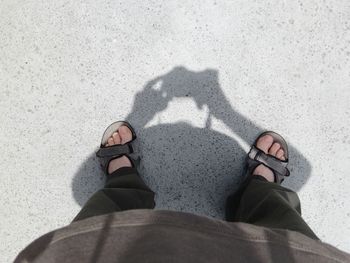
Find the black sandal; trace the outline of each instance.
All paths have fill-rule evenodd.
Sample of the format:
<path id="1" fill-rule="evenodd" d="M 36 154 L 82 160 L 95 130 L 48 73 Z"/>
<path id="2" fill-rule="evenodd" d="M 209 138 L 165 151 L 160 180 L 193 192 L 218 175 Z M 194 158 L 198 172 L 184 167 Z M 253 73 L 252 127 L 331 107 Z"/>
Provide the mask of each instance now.
<path id="1" fill-rule="evenodd" d="M 280 184 L 284 181 L 285 177 L 289 177 L 290 173 L 287 167 L 288 163 L 288 158 L 289 156 L 287 143 L 282 136 L 272 131 L 268 131 L 261 134 L 256 140 L 254 144 L 251 148 L 248 154 L 247 167 L 247 175 L 251 177 L 253 172 L 258 165 L 262 164 L 271 169 L 274 175 L 274 183 Z M 278 143 L 280 144 L 285 156 L 285 160 L 281 160 L 269 154 L 267 154 L 261 150 L 256 146 L 258 140 L 265 135 L 270 135 L 273 139 L 273 143 Z"/>
<path id="2" fill-rule="evenodd" d="M 130 157 L 133 152 L 133 148 L 131 144 L 136 138 L 136 134 L 133 128 L 128 122 L 124 121 L 117 121 L 108 126 L 103 135 L 102 138 L 99 150 L 96 153 L 96 155 L 99 159 L 101 167 L 106 175 L 109 175 L 108 170 L 109 163 L 114 159 L 118 158 L 124 155 L 131 161 L 132 167 L 136 167 L 137 160 Z M 132 140 L 124 144 L 115 145 L 111 146 L 105 146 L 108 140 L 112 135 L 112 134 L 118 130 L 122 126 L 127 126 L 131 130 L 132 136 Z"/>
<path id="3" fill-rule="evenodd" d="M 287 143 L 286 142 L 281 135 L 271 131 L 267 131 L 259 135 L 252 146 L 247 156 L 246 168 L 244 172 L 244 177 L 237 191 L 231 195 L 227 198 L 226 209 L 226 221 L 235 221 L 235 214 L 239 206 L 240 200 L 242 195 L 252 179 L 254 178 L 262 180 L 266 180 L 263 176 L 253 175 L 254 170 L 258 165 L 262 164 L 271 169 L 274 175 L 274 183 L 280 184 L 284 181 L 285 177 L 289 177 L 290 173 L 287 167 L 289 161 L 288 160 L 289 156 Z M 281 160 L 271 155 L 265 153 L 256 146 L 258 140 L 265 135 L 269 135 L 273 137 L 273 143 L 279 143 L 285 155 L 285 160 Z"/>

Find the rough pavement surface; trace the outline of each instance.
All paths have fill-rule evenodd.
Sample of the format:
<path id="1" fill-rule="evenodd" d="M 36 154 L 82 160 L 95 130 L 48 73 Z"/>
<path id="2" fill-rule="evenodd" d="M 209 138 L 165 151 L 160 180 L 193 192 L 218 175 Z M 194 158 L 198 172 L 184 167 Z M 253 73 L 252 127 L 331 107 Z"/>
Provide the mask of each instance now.
<path id="1" fill-rule="evenodd" d="M 282 134 L 290 144 L 291 158 L 291 175 L 285 185 L 299 192 L 304 217 L 321 239 L 350 253 L 350 179 L 350 103 L 350 4 L 348 0 L 321 1 L 242 1 L 119 1 L 91 0 L 78 1 L 4 0 L 0 2 L 0 142 L 1 149 L 0 234 L 0 262 L 9 262 L 32 240 L 49 231 L 69 223 L 92 193 L 102 185 L 103 179 L 94 154 L 104 130 L 112 121 L 127 119 L 135 126 L 138 136 L 137 148 L 143 160 L 140 170 L 144 179 L 157 193 L 157 208 L 175 209 L 222 218 L 225 197 L 236 188 L 242 173 L 244 156 L 250 145 L 261 131 L 273 130 Z"/>

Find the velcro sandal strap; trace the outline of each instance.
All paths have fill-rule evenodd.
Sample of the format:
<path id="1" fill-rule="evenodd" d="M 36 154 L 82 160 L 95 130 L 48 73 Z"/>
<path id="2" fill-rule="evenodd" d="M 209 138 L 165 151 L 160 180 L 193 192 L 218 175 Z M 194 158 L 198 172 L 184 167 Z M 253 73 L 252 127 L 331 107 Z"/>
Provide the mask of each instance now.
<path id="1" fill-rule="evenodd" d="M 119 145 L 115 145 L 106 147 L 102 147 L 96 152 L 96 156 L 102 158 L 111 157 L 115 157 L 127 154 L 133 153 L 133 150 L 131 145 L 127 143 L 128 144 Z"/>
<path id="2" fill-rule="evenodd" d="M 249 158 L 254 160 L 268 167 L 281 176 L 289 176 L 289 171 L 287 168 L 288 161 L 283 161 L 278 159 L 273 156 L 266 154 L 261 150 L 253 146 L 248 154 Z"/>

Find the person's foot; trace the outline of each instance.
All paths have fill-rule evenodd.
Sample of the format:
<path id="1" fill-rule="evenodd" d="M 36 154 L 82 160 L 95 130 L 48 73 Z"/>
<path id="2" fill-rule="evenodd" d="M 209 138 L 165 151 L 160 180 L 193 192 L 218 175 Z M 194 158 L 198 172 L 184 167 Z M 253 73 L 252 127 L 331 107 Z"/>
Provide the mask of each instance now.
<path id="1" fill-rule="evenodd" d="M 256 146 L 258 148 L 267 154 L 271 155 L 281 160 L 285 160 L 285 154 L 279 143 L 273 143 L 273 137 L 269 135 L 265 135 L 258 140 Z M 258 175 L 262 176 L 268 180 L 270 182 L 274 182 L 274 176 L 273 171 L 269 168 L 262 164 L 261 164 L 253 171 L 253 175 Z"/>
<path id="2" fill-rule="evenodd" d="M 131 131 L 127 126 L 123 125 L 115 132 L 113 134 L 108 140 L 105 146 L 106 147 L 115 145 L 120 144 L 124 144 L 132 140 L 132 133 Z M 129 159 L 125 155 L 110 161 L 108 168 L 108 173 L 110 174 L 117 170 L 118 169 L 124 167 L 132 167 L 132 165 Z"/>

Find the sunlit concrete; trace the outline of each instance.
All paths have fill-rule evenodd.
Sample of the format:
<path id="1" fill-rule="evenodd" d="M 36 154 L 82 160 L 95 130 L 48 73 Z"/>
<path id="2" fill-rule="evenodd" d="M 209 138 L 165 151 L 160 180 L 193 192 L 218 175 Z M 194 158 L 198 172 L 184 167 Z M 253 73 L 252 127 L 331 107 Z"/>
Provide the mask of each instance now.
<path id="1" fill-rule="evenodd" d="M 299 192 L 304 218 L 323 241 L 350 252 L 350 182 L 349 178 L 350 162 L 350 73 L 350 28 L 348 0 L 325 1 L 120 1 L 91 0 L 77 1 L 29 1 L 6 0 L 0 2 L 0 124 L 1 166 L 0 217 L 0 262 L 9 262 L 32 240 L 49 231 L 70 223 L 88 197 L 102 185 L 103 178 L 94 155 L 105 127 L 114 120 L 127 119 L 136 127 L 139 137 L 136 147 L 143 160 L 140 169 L 141 175 L 157 193 L 157 207 L 186 211 L 222 218 L 225 195 L 235 189 L 242 172 L 245 153 L 258 134 L 264 130 L 274 130 L 285 136 L 291 148 L 291 175 L 285 185 Z"/>

